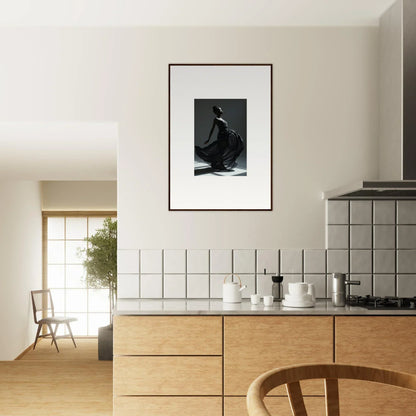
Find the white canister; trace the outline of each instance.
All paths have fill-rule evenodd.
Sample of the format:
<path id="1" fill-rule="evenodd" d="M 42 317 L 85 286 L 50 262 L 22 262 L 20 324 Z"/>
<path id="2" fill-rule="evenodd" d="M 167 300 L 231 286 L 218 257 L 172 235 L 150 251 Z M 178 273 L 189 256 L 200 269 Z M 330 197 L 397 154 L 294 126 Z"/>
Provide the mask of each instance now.
<path id="1" fill-rule="evenodd" d="M 237 282 L 232 281 L 228 282 L 226 282 L 227 278 L 231 276 L 232 277 L 232 273 L 224 278 L 223 287 L 223 302 L 228 303 L 241 303 L 241 292 L 247 287 L 242 285 L 241 279 L 238 275 L 234 275 L 240 280 Z"/>

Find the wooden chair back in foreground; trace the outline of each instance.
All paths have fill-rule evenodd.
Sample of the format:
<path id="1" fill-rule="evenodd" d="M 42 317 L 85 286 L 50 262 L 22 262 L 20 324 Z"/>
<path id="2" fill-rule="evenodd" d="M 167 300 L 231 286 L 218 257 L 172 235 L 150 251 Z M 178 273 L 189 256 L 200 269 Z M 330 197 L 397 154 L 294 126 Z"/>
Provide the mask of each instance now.
<path id="1" fill-rule="evenodd" d="M 274 369 L 264 373 L 254 380 L 250 386 L 247 395 L 247 407 L 249 416 L 271 416 L 264 403 L 264 398 L 268 392 L 277 387 L 285 383 L 293 416 L 307 416 L 307 414 L 299 381 L 303 380 L 316 379 L 324 379 L 325 387 L 325 403 L 327 416 L 339 416 L 339 406 L 338 379 L 347 379 L 360 380 L 385 384 L 412 390 L 416 390 L 416 375 L 386 370 L 378 368 L 338 364 L 317 364 L 313 365 L 302 365 L 286 367 Z"/>

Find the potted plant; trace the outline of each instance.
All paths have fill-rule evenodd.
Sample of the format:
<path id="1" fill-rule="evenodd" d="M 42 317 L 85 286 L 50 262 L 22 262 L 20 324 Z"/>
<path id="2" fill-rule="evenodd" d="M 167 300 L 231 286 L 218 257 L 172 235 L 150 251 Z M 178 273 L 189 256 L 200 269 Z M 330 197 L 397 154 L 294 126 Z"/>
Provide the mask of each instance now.
<path id="1" fill-rule="evenodd" d="M 98 339 L 98 350 L 99 360 L 112 360 L 113 352 L 113 322 L 112 313 L 115 303 L 117 291 L 117 221 L 110 218 L 106 218 L 103 224 L 103 228 L 97 230 L 95 234 L 85 239 L 89 243 L 87 248 L 81 251 L 86 255 L 83 264 L 86 270 L 86 282 L 89 288 L 108 288 L 109 291 L 110 325 L 99 328 Z"/>

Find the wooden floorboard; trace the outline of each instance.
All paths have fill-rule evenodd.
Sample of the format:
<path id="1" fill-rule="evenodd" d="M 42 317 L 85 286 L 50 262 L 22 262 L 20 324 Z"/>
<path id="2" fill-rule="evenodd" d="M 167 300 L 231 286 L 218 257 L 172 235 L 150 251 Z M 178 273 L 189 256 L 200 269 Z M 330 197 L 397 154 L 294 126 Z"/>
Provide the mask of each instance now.
<path id="1" fill-rule="evenodd" d="M 112 416 L 112 362 L 97 360 L 97 339 L 81 339 L 76 340 L 78 348 L 74 348 L 71 341 L 65 340 L 57 340 L 61 352 L 57 353 L 48 340 L 42 340 L 35 350 L 27 353 L 20 360 L 0 362 L 0 416 L 33 416 L 67 416 L 71 415 L 86 416 Z"/>

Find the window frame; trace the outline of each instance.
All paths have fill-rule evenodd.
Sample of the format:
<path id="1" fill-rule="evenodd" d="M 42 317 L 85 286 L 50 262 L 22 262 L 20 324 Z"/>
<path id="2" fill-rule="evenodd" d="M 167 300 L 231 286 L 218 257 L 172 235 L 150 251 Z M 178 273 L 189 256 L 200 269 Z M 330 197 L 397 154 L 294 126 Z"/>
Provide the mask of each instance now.
<path id="1" fill-rule="evenodd" d="M 48 218 L 53 217 L 64 217 L 66 222 L 66 217 L 106 217 L 117 218 L 117 211 L 110 211 L 106 210 L 101 211 L 96 210 L 92 211 L 42 211 L 42 288 L 47 290 L 48 286 Z M 88 336 L 77 336 L 77 338 L 96 338 L 96 335 L 90 335 Z M 43 333 L 47 332 L 45 326 L 43 328 Z"/>

